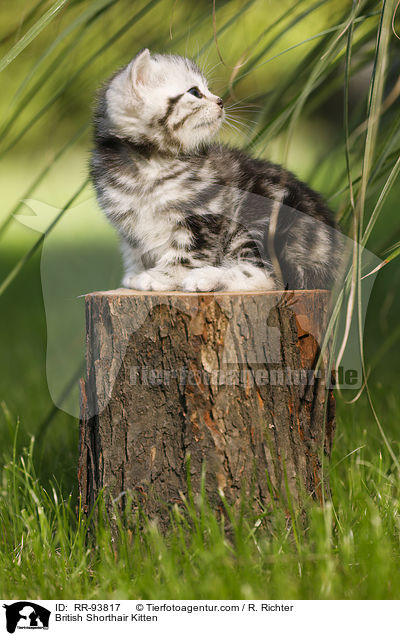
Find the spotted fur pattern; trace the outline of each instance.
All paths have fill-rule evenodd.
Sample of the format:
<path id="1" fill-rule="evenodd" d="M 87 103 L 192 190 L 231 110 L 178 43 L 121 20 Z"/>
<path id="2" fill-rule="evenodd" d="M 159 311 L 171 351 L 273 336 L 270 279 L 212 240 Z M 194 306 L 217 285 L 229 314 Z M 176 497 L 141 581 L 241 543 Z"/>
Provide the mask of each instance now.
<path id="1" fill-rule="evenodd" d="M 205 77 L 191 60 L 177 56 L 152 54 L 146 49 L 108 81 L 99 94 L 95 118 L 95 142 L 91 162 L 91 172 L 99 204 L 120 235 L 125 271 L 122 285 L 139 290 L 181 290 L 189 292 L 220 290 L 244 291 L 280 288 L 330 288 L 336 276 L 340 241 L 331 213 L 320 196 L 280 166 L 253 158 L 236 149 L 210 142 L 224 120 L 224 108 L 221 99 L 209 91 Z"/>

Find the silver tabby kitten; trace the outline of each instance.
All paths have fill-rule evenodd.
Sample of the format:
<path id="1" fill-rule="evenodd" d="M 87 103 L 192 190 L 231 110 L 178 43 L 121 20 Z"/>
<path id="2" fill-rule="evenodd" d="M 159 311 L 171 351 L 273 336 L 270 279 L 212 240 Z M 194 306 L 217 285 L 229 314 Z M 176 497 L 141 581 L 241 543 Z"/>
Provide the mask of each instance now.
<path id="1" fill-rule="evenodd" d="M 282 167 L 250 157 L 239 150 L 211 142 L 225 118 L 222 99 L 210 92 L 205 76 L 191 60 L 175 55 L 151 54 L 146 48 L 107 82 L 99 96 L 95 118 L 95 143 L 91 163 L 91 173 L 100 205 L 120 235 L 125 269 L 123 286 L 139 290 L 181 290 L 189 292 L 220 290 L 242 291 L 281 288 L 331 288 L 338 269 L 340 242 L 332 216 L 320 196 Z"/>

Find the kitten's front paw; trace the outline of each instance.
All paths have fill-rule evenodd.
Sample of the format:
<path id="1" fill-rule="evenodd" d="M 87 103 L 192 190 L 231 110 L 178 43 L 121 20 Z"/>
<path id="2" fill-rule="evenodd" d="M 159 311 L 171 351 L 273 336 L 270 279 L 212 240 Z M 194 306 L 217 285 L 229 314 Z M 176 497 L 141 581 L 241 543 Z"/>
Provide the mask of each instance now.
<path id="1" fill-rule="evenodd" d="M 222 269 L 210 266 L 208 267 L 193 269 L 183 280 L 181 284 L 182 290 L 188 292 L 207 292 L 219 290 L 220 291 L 224 289 L 223 274 Z"/>
<path id="2" fill-rule="evenodd" d="M 194 269 L 183 279 L 181 286 L 183 291 L 192 292 L 229 291 L 241 292 L 260 290 L 271 290 L 276 288 L 276 284 L 269 271 L 262 268 L 253 266 L 248 264 L 243 264 L 231 267 L 218 267 L 210 266 Z"/>
<path id="3" fill-rule="evenodd" d="M 173 289 L 173 282 L 169 278 L 158 273 L 157 275 L 145 271 L 138 274 L 126 274 L 121 282 L 124 287 L 141 291 L 165 291 Z"/>

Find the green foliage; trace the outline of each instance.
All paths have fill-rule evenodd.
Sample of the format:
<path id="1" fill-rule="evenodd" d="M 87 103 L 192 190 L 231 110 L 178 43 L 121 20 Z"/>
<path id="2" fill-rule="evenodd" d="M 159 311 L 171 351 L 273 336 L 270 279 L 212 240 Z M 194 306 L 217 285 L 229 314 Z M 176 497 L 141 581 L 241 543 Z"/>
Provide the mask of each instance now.
<path id="1" fill-rule="evenodd" d="M 90 521 L 83 517 L 75 494 L 67 496 L 55 482 L 44 488 L 36 477 L 32 459 L 33 441 L 18 457 L 15 441 L 12 456 L 6 456 L 0 484 L 0 565 L 3 575 L 0 582 L 0 595 L 4 598 L 25 597 L 27 587 L 32 598 L 246 599 L 263 598 L 302 599 L 397 598 L 400 591 L 399 550 L 399 479 L 388 453 L 372 444 L 373 431 L 352 425 L 350 414 L 339 418 L 339 432 L 330 472 L 333 499 L 323 507 L 307 502 L 307 521 L 292 516 L 283 504 L 276 504 L 256 519 L 243 501 L 241 511 L 235 513 L 224 501 L 226 516 L 222 518 L 210 509 L 204 496 L 195 501 L 190 497 L 172 511 L 170 526 L 164 535 L 154 522 L 149 524 L 138 512 L 136 516 L 137 529 L 125 531 L 119 521 L 116 540 L 112 540 L 102 498 L 97 502 L 97 521 L 89 533 Z M 394 432 L 399 403 L 391 414 Z M 10 434 L 14 434 L 13 422 L 9 420 Z M 297 541 L 293 534 L 294 521 L 297 529 Z"/>
<path id="2" fill-rule="evenodd" d="M 11 49 L 0 61 L 0 72 L 4 70 L 40 33 L 43 29 L 47 27 L 64 6 L 66 5 L 69 0 L 59 0 L 38 20 L 35 23 L 28 31 Z"/>
<path id="3" fill-rule="evenodd" d="M 25 0 L 0 6 L 0 70 L 2 79 L 0 149 L 3 206 L 0 213 L 0 399 L 4 402 L 0 430 L 4 458 L 0 497 L 0 597 L 25 597 L 28 581 L 31 597 L 64 598 L 397 598 L 400 590 L 399 557 L 398 387 L 399 360 L 391 354 L 400 337 L 398 296 L 400 224 L 398 218 L 400 127 L 396 38 L 391 29 L 395 0 L 373 1 L 284 0 L 279 2 L 218 0 L 214 17 L 209 0 L 176 2 L 172 0 L 74 0 L 66 1 L 40 0 L 27 9 Z M 306 526 L 281 505 L 257 521 L 246 510 L 222 523 L 203 501 L 190 501 L 172 516 L 170 532 L 165 537 L 150 523 L 143 532 L 124 533 L 112 544 L 106 520 L 101 515 L 94 539 L 88 540 L 87 522 L 76 512 L 75 470 L 77 447 L 77 422 L 52 407 L 45 380 L 46 326 L 40 291 L 39 257 L 42 241 L 21 235 L 12 218 L 27 197 L 36 196 L 60 206 L 60 219 L 80 195 L 88 196 L 86 163 L 93 96 L 101 81 L 143 47 L 192 55 L 212 76 L 213 89 L 233 105 L 234 120 L 223 138 L 256 154 L 284 163 L 326 196 L 344 231 L 391 264 L 383 266 L 372 293 L 363 344 L 365 374 L 369 377 L 367 393 L 352 405 L 339 401 L 338 433 L 330 470 L 332 501 L 323 509 L 309 504 Z M 360 252 L 355 246 L 352 265 L 337 311 L 349 317 L 362 314 Z M 32 433 L 41 439 L 39 444 L 30 443 Z M 88 240 L 88 251 L 101 248 Z M 21 424 L 17 438 L 15 423 L 20 416 Z"/>

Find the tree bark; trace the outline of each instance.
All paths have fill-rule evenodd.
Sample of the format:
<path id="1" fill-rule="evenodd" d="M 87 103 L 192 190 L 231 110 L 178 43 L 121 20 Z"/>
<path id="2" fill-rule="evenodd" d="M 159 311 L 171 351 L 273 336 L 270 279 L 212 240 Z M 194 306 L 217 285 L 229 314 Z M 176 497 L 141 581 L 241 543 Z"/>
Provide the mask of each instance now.
<path id="1" fill-rule="evenodd" d="M 205 472 L 205 491 L 212 506 L 222 509 L 220 492 L 234 505 L 244 493 L 254 509 L 261 510 L 275 498 L 299 503 L 305 491 L 321 502 L 329 487 L 323 469 L 324 460 L 330 456 L 335 424 L 327 349 L 316 372 L 327 321 L 329 294 L 323 291 L 194 294 L 137 292 L 123 289 L 87 295 L 87 376 L 82 385 L 82 403 L 79 483 L 83 506 L 89 511 L 102 487 L 110 496 L 108 500 L 109 512 L 114 505 L 122 512 L 129 493 L 150 518 L 157 518 L 163 523 L 172 504 L 182 504 L 182 494 L 187 494 L 188 470 L 193 494 L 200 492 L 202 468 Z"/>

